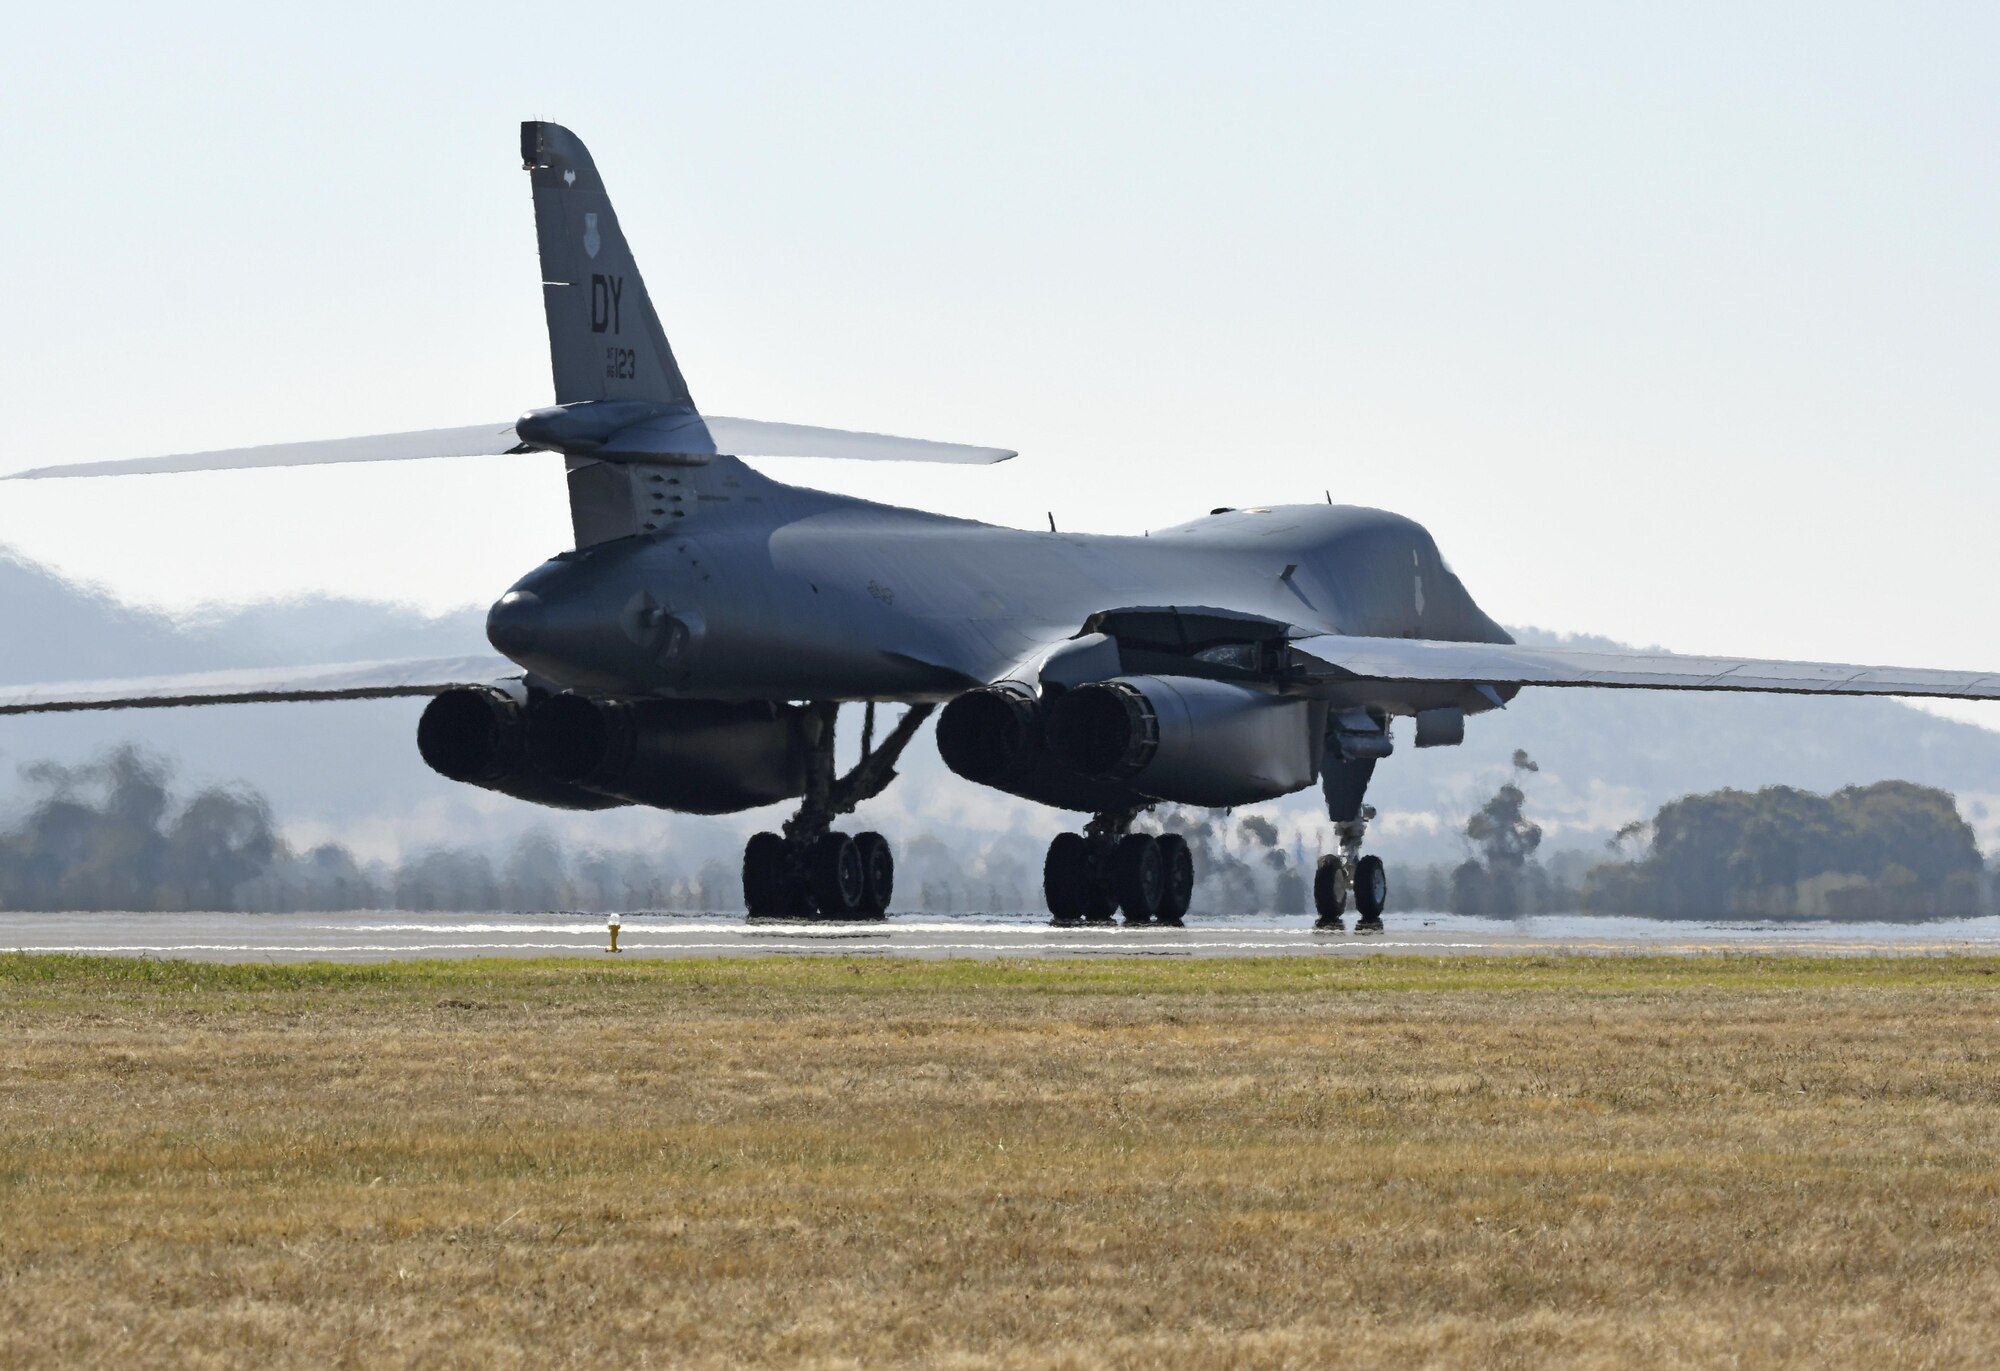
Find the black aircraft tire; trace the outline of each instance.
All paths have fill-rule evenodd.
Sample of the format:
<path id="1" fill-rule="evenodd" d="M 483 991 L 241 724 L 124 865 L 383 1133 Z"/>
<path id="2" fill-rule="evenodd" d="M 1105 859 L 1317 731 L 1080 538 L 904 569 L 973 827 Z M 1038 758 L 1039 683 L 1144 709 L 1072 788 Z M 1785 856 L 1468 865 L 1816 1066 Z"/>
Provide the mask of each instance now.
<path id="1" fill-rule="evenodd" d="M 1177 834 L 1168 833 L 1159 837 L 1157 841 L 1162 860 L 1163 877 L 1161 898 L 1156 918 L 1162 924 L 1177 926 L 1182 924 L 1191 903 L 1194 884 L 1194 871 L 1191 851 L 1185 839 Z"/>
<path id="2" fill-rule="evenodd" d="M 1164 863 L 1157 839 L 1150 834 L 1134 833 L 1120 838 L 1111 853 L 1109 876 L 1112 893 L 1127 925 L 1143 925 L 1153 921 L 1160 908 L 1165 882 Z"/>
<path id="3" fill-rule="evenodd" d="M 1089 863 L 1088 843 L 1081 834 L 1066 832 L 1057 835 L 1051 843 L 1045 858 L 1043 881 L 1045 901 L 1054 921 L 1061 923 L 1073 923 L 1083 918 Z"/>
<path id="4" fill-rule="evenodd" d="M 786 843 L 777 833 L 761 832 L 749 838 L 744 851 L 742 878 L 746 912 L 752 917 L 778 917 L 797 912 L 788 907 L 786 871 Z"/>
<path id="5" fill-rule="evenodd" d="M 1119 908 L 1118 899 L 1113 884 L 1113 871 L 1118 840 L 1100 838 L 1086 841 L 1086 865 L 1082 913 L 1085 921 L 1091 923 L 1107 923 L 1113 920 Z"/>
<path id="6" fill-rule="evenodd" d="M 860 855 L 864 877 L 863 896 L 857 911 L 869 917 L 881 917 L 886 913 L 893 896 L 894 882 L 894 859 L 889 843 L 880 833 L 870 831 L 856 835 L 854 841 Z"/>
<path id="7" fill-rule="evenodd" d="M 1362 921 L 1379 924 L 1386 903 L 1388 891 L 1385 866 L 1380 858 L 1371 855 L 1360 858 L 1356 868 L 1354 898 L 1357 911 Z"/>
<path id="8" fill-rule="evenodd" d="M 1315 910 L 1321 921 L 1337 921 L 1344 917 L 1348 895 L 1346 870 L 1340 858 L 1333 855 L 1325 855 L 1320 858 L 1314 875 L 1313 890 Z"/>
<path id="9" fill-rule="evenodd" d="M 858 910 L 865 891 L 865 881 L 860 853 L 853 839 L 844 833 L 831 832 L 822 836 L 813 844 L 808 861 L 809 888 L 819 916 L 828 919 L 850 919 Z"/>

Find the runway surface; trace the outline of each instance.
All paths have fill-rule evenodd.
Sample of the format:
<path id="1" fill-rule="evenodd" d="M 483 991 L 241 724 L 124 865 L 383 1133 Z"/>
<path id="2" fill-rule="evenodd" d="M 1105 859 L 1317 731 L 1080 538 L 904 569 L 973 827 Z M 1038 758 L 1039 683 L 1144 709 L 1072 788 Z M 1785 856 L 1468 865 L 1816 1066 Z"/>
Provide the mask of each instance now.
<path id="1" fill-rule="evenodd" d="M 622 916 L 621 957 L 703 957 L 796 954 L 995 958 L 1032 957 L 1455 954 L 1787 953 L 1817 955 L 1909 955 L 2000 954 L 2000 917 L 1905 924 L 1704 922 L 1582 916 L 1545 916 L 1509 921 L 1436 914 L 1391 914 L 1381 933 L 1317 930 L 1308 916 L 1191 916 L 1184 929 L 1110 925 L 1056 928 L 1044 916 L 901 914 L 876 923 L 754 922 L 732 914 L 629 913 Z M 606 957 L 606 918 L 593 914 L 410 914 L 365 911 L 339 914 L 0 914 L 0 949 L 226 961 L 354 961 L 501 956 Z"/>

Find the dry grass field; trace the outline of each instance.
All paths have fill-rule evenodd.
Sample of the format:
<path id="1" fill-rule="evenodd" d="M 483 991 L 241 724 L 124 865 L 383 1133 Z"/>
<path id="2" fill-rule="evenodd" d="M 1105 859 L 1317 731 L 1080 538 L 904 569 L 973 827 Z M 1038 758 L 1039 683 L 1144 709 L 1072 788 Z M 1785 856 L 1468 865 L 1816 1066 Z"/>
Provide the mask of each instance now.
<path id="1" fill-rule="evenodd" d="M 0 1366 L 1003 1366 L 1990 1366 L 2000 1363 L 2000 967 L 1992 961 L 1411 960 L 1039 964 L 770 961 L 244 967 L 0 957 Z"/>

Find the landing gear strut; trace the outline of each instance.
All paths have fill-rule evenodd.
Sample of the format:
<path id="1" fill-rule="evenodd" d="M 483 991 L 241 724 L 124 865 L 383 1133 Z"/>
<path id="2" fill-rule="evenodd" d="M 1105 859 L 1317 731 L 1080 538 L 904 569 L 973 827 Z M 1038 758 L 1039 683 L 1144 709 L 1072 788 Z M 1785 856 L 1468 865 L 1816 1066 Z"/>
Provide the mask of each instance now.
<path id="1" fill-rule="evenodd" d="M 1082 833 L 1062 833 L 1052 841 L 1045 860 L 1043 888 L 1046 902 L 1055 924 L 1107 923 L 1119 912 L 1128 926 L 1155 923 L 1179 927 L 1188 909 L 1194 884 L 1192 856 L 1185 839 L 1177 834 L 1154 835 L 1129 831 L 1138 809 L 1097 814 Z"/>
<path id="2" fill-rule="evenodd" d="M 1375 809 L 1363 801 L 1378 758 L 1387 754 L 1387 720 L 1381 721 L 1380 748 L 1373 753 L 1347 750 L 1346 734 L 1330 731 L 1321 776 L 1323 793 L 1339 852 L 1321 857 L 1315 874 L 1314 894 L 1318 928 L 1340 930 L 1350 894 L 1358 912 L 1357 932 L 1380 932 L 1387 895 L 1386 873 L 1380 858 L 1360 854 L 1369 821 L 1376 817 Z"/>
<path id="3" fill-rule="evenodd" d="M 846 776 L 835 776 L 834 745 L 838 703 L 814 702 L 807 722 L 809 747 L 806 790 L 798 813 L 783 825 L 783 833 L 759 832 L 745 845 L 742 889 L 750 917 L 847 919 L 883 917 L 893 896 L 894 862 L 888 843 L 878 832 L 851 835 L 833 830 L 833 821 L 879 793 L 894 779 L 896 762 L 934 705 L 912 705 L 878 746 L 874 741 L 875 715 L 873 702 L 866 706 L 861 759 Z"/>

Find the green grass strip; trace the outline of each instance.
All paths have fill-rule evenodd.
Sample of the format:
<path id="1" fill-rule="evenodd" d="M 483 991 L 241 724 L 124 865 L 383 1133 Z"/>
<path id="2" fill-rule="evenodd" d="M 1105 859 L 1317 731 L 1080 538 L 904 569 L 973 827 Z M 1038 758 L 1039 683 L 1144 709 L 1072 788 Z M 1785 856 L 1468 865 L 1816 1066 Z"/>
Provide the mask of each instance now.
<path id="1" fill-rule="evenodd" d="M 1547 989 L 1629 991 L 1689 986 L 1788 989 L 1815 986 L 1949 986 L 2000 990 L 2000 956 L 1822 957 L 1715 954 L 1672 956 L 1633 955 L 1433 956 L 1377 954 L 1336 957 L 1192 958 L 942 960 L 804 957 L 665 959 L 594 962 L 583 958 L 424 960 L 359 963 L 230 963 L 53 954 L 0 953 L 0 986 L 66 991 L 259 992 L 324 988 L 486 991 L 639 988 L 699 991 L 753 990 L 864 994 L 879 990 L 960 992 L 979 989 L 1092 994 L 1253 994 L 1376 991 L 1529 990 Z"/>

